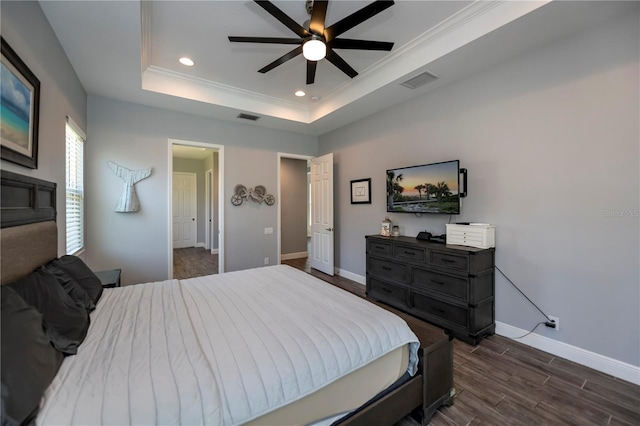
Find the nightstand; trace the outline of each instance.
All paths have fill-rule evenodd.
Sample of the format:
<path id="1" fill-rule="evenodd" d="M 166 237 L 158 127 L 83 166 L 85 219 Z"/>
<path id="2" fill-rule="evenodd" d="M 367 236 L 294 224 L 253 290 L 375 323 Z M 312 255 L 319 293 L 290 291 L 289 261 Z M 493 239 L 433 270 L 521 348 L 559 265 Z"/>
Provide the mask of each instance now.
<path id="1" fill-rule="evenodd" d="M 104 288 L 112 288 L 121 286 L 121 269 L 115 269 L 111 270 L 107 270 L 95 272 L 96 276 L 101 280 L 102 286 Z"/>

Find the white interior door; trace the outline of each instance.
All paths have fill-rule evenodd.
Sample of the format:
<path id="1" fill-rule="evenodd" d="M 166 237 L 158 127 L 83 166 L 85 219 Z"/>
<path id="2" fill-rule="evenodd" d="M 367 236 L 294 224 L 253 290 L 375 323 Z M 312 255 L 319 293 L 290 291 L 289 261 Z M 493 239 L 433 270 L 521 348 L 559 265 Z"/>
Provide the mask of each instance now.
<path id="1" fill-rule="evenodd" d="M 212 194 L 213 182 L 213 170 L 207 170 L 205 174 L 205 249 L 212 251 L 214 243 L 213 234 L 213 198 Z"/>
<path id="2" fill-rule="evenodd" d="M 311 228 L 311 243 L 310 266 L 332 276 L 334 275 L 334 241 L 333 186 L 333 154 L 331 153 L 320 157 L 315 158 L 311 160 L 311 195 L 312 199 Z"/>
<path id="3" fill-rule="evenodd" d="M 196 210 L 197 206 L 196 191 L 196 173 L 185 173 L 173 172 L 173 179 L 172 206 L 173 234 L 173 248 L 178 248 L 195 247 L 196 243 Z"/>

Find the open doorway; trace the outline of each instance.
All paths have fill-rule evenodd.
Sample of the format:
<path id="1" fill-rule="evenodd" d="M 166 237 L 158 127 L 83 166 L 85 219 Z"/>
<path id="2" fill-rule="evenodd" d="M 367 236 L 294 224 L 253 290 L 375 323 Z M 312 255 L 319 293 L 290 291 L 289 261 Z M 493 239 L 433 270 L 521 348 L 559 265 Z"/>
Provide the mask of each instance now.
<path id="1" fill-rule="evenodd" d="M 169 258 L 169 278 L 184 279 L 224 272 L 223 227 L 223 164 L 223 147 L 206 143 L 176 140 L 169 140 L 169 199 L 169 227 L 170 231 Z"/>
<path id="2" fill-rule="evenodd" d="M 308 262 L 310 251 L 310 224 L 311 206 L 309 172 L 309 162 L 314 157 L 294 154 L 278 153 L 278 211 L 278 263 L 287 262 L 298 262 L 308 270 Z"/>

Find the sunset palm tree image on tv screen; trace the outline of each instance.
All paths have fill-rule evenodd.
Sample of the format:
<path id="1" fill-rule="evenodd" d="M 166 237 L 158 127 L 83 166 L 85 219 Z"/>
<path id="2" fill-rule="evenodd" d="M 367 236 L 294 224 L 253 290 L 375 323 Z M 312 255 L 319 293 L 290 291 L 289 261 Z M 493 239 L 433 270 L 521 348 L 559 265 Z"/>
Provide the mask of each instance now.
<path id="1" fill-rule="evenodd" d="M 460 214 L 459 177 L 459 160 L 387 170 L 387 212 L 422 213 Z"/>

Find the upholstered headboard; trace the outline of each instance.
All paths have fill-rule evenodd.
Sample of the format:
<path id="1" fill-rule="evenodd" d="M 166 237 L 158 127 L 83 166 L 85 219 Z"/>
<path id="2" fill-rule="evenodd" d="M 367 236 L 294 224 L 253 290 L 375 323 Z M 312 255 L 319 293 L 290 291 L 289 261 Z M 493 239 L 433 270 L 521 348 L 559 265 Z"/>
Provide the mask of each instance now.
<path id="1" fill-rule="evenodd" d="M 56 183 L 50 182 L 2 170 L 1 174 L 0 203 L 0 283 L 5 284 L 14 281 L 27 275 L 40 266 L 57 257 L 56 195 Z"/>

